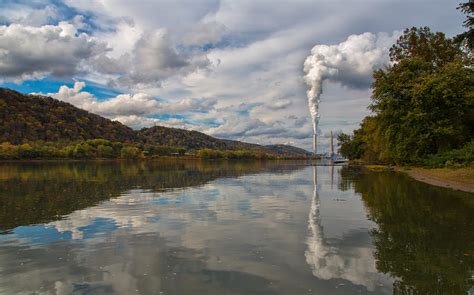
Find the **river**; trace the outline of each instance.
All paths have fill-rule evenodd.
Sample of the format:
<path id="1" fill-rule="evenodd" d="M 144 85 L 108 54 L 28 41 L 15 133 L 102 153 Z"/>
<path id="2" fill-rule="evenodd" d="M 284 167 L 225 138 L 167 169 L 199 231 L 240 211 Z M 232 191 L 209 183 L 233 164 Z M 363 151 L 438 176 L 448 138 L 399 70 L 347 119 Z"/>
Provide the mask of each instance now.
<path id="1" fill-rule="evenodd" d="M 0 294 L 32 293 L 43 294 L 466 294 L 473 293 L 474 259 L 474 194 L 459 192 L 422 183 L 395 172 L 372 172 L 359 167 L 335 166 L 311 166 L 303 162 L 276 161 L 258 162 L 213 162 L 165 160 L 149 162 L 68 162 L 0 163 Z"/>

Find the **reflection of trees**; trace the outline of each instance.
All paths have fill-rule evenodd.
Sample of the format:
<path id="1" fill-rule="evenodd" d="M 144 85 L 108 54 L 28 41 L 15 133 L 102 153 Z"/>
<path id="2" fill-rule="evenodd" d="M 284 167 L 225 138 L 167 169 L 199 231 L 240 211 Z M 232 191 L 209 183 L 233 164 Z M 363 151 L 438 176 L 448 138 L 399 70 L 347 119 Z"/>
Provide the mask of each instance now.
<path id="1" fill-rule="evenodd" d="M 404 175 L 394 173 L 368 172 L 353 174 L 350 167 L 345 167 L 341 173 L 343 178 L 349 179 L 348 175 L 358 175 L 352 179 L 355 191 L 361 194 L 363 200 L 369 211 L 369 218 L 378 224 L 378 228 L 373 230 L 372 234 L 376 248 L 377 267 L 379 271 L 390 274 L 397 279 L 394 284 L 394 294 L 465 294 L 473 284 L 471 277 L 474 270 L 474 200 L 470 194 L 435 187 L 410 179 Z"/>
<path id="2" fill-rule="evenodd" d="M 9 230 L 17 226 L 47 222 L 60 219 L 65 215 L 77 210 L 92 206 L 99 202 L 118 196 L 126 190 L 138 188 L 154 191 L 162 191 L 173 188 L 180 188 L 200 185 L 215 179 L 225 177 L 235 177 L 251 173 L 257 173 L 265 171 L 271 171 L 275 172 L 293 170 L 299 168 L 290 163 L 273 161 L 267 162 L 256 161 L 240 162 L 208 162 L 172 160 L 168 161 L 136 162 L 98 162 L 38 163 L 17 163 L 1 164 L 0 172 L 0 230 Z"/>

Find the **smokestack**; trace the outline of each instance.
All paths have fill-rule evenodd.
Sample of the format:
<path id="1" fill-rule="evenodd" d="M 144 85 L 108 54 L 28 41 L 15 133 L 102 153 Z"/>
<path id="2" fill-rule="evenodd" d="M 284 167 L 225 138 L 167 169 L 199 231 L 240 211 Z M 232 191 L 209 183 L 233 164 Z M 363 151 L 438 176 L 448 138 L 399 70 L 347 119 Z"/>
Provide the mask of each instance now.
<path id="1" fill-rule="evenodd" d="M 334 154 L 334 150 L 333 141 L 333 134 L 331 129 L 330 134 L 331 137 L 330 142 L 330 150 L 331 158 Z"/>
<path id="2" fill-rule="evenodd" d="M 315 132 L 313 135 L 313 152 L 316 156 L 317 150 L 317 136 Z"/>

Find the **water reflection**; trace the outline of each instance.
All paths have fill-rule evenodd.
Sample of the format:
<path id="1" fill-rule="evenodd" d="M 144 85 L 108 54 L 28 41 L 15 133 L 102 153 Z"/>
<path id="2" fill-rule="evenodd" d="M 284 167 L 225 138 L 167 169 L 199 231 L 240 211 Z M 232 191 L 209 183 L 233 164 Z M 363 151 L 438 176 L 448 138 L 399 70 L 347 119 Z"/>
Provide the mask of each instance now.
<path id="1" fill-rule="evenodd" d="M 338 167 L 308 167 L 286 162 L 211 163 L 174 161 L 157 163 L 127 163 L 11 164 L 0 166 L 0 225 L 4 232 L 0 237 L 0 293 L 93 294 L 264 294 L 389 294 L 393 292 L 437 291 L 449 285 L 453 291 L 465 291 L 468 286 L 464 276 L 472 272 L 472 256 L 458 256 L 472 253 L 472 233 L 468 232 L 472 223 L 472 203 L 466 205 L 464 195 L 454 192 L 446 198 L 455 203 L 429 202 L 433 195 L 424 196 L 427 188 L 413 189 L 418 185 L 401 176 L 369 173 Z M 435 229 L 426 227 L 436 218 L 441 218 L 439 234 L 457 227 L 458 233 L 448 233 L 452 240 L 442 242 Z M 405 205 L 424 212 L 421 221 Z M 429 274 L 436 274 L 442 279 L 443 285 L 433 283 Z M 398 216 L 410 224 L 405 238 L 400 235 L 408 229 L 400 223 Z M 444 200 L 445 191 L 430 187 L 439 198 Z M 441 244 L 429 249 L 428 238 Z M 415 289 L 433 284 L 431 289 Z M 431 268 L 424 270 L 421 261 Z M 396 188 L 407 186 L 407 192 Z M 403 250 L 402 243 L 411 246 Z M 408 257 L 413 261 L 404 261 L 402 257 Z M 427 276 L 417 276 L 425 271 Z"/>
<path id="2" fill-rule="evenodd" d="M 404 175 L 392 173 L 379 173 L 369 172 L 356 168 L 345 167 L 341 172 L 342 178 L 351 184 L 345 183 L 344 187 L 353 186 L 356 192 L 361 194 L 363 200 L 368 209 L 369 216 L 378 226 L 371 232 L 376 250 L 377 269 L 381 272 L 389 274 L 396 279 L 394 283 L 394 294 L 465 294 L 474 292 L 474 201 L 473 194 L 458 192 L 449 189 L 439 188 L 415 181 Z"/>
<path id="3" fill-rule="evenodd" d="M 348 243 L 344 240 L 353 238 L 355 236 L 367 240 L 368 231 L 363 228 L 361 230 L 356 228 L 346 229 L 342 233 L 344 236 L 335 243 L 327 243 L 325 240 L 321 217 L 321 209 L 320 192 L 321 186 L 318 182 L 318 168 L 313 166 L 313 194 L 308 221 L 308 226 L 310 233 L 307 241 L 308 248 L 305 254 L 307 263 L 311 266 L 313 275 L 324 280 L 335 279 L 339 278 L 350 281 L 353 284 L 365 286 L 369 291 L 373 291 L 378 287 L 386 286 L 390 284 L 390 280 L 382 274 L 377 272 L 371 244 L 360 244 Z M 333 191 L 334 175 L 334 166 L 330 166 L 329 171 L 330 185 L 329 190 Z M 338 202 L 346 202 L 347 199 L 332 199 Z M 377 293 L 385 293 L 387 290 L 380 289 Z M 341 219 L 341 224 L 345 221 Z M 326 167 L 320 167 L 321 170 Z"/>
<path id="4" fill-rule="evenodd" d="M 2 187 L 0 191 L 0 233 L 21 225 L 35 224 L 59 219 L 73 211 L 95 205 L 105 200 L 118 197 L 124 192 L 133 189 L 145 189 L 155 192 L 201 185 L 218 178 L 227 177 L 233 177 L 266 171 L 271 172 L 280 172 L 289 171 L 302 168 L 289 162 L 211 162 L 168 160 L 149 162 L 74 162 L 64 163 L 56 162 L 46 163 L 42 162 L 32 163 L 6 163 L 0 164 L 0 179 Z"/>

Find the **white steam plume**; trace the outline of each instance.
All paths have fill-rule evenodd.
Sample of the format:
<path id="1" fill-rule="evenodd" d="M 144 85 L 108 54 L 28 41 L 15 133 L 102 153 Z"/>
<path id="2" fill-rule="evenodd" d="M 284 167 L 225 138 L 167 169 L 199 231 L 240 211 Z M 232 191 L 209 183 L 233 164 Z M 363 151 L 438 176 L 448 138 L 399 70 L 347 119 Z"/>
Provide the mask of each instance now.
<path id="1" fill-rule="evenodd" d="M 375 69 L 380 68 L 389 63 L 389 48 L 396 40 L 400 32 L 394 32 L 390 35 L 386 33 L 382 33 L 374 34 L 369 32 L 358 35 L 351 35 L 344 41 L 336 45 L 317 45 L 312 48 L 311 53 L 306 59 L 304 63 L 304 79 L 309 88 L 307 92 L 309 109 L 311 114 L 314 134 L 317 135 L 318 131 L 319 111 L 320 96 L 322 92 L 322 84 L 325 79 L 340 83 L 343 86 L 354 88 L 369 88 L 372 77 L 372 73 Z"/>

